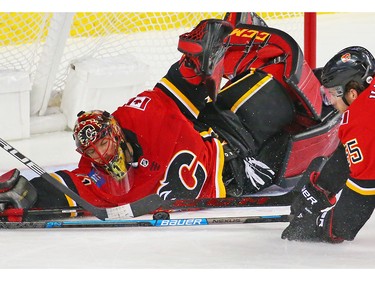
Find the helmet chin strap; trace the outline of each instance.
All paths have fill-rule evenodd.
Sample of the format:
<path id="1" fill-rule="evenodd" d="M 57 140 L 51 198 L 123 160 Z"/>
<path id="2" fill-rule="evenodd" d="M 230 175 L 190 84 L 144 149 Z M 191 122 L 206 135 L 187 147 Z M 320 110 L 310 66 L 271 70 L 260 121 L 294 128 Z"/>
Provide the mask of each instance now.
<path id="1" fill-rule="evenodd" d="M 343 95 L 342 98 L 343 102 L 348 106 L 350 106 L 350 105 L 345 97 L 345 95 Z"/>
<path id="2" fill-rule="evenodd" d="M 130 151 L 129 145 L 131 148 L 131 144 L 130 143 L 125 141 L 126 142 L 122 142 L 121 145 L 120 145 L 124 153 L 125 158 L 125 162 L 128 166 L 127 169 L 130 166 L 135 168 L 138 167 L 138 162 L 136 161 L 134 162 L 133 154 L 134 154 L 131 149 Z M 127 161 L 127 154 L 129 155 L 130 161 Z"/>

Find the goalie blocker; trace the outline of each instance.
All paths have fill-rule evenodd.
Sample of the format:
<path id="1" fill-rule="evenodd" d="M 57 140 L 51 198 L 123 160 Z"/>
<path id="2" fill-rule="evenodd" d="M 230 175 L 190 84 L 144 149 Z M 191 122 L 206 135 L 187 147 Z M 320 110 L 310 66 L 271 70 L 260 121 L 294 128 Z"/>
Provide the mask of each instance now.
<path id="1" fill-rule="evenodd" d="M 33 206 L 37 199 L 37 192 L 35 188 L 25 177 L 21 176 L 19 170 L 14 169 L 0 176 L 0 211 L 4 211 L 4 210 L 9 204 L 16 208 L 27 209 Z"/>
<path id="2" fill-rule="evenodd" d="M 68 199 L 69 198 L 62 193 L 50 187 L 48 183 L 42 177 L 37 177 L 29 181 L 23 176 L 21 175 L 19 169 L 13 169 L 0 176 L 0 213 L 7 209 L 22 209 L 24 214 L 27 214 L 27 210 L 31 208 L 40 208 L 42 209 L 50 207 L 69 207 Z M 13 215 L 11 211 L 8 216 L 1 216 L 0 220 L 14 221 L 27 220 L 27 215 L 21 217 L 17 214 Z M 34 221 L 35 219 L 62 218 L 66 218 L 72 214 L 46 215 L 42 213 L 38 216 L 33 216 Z"/>

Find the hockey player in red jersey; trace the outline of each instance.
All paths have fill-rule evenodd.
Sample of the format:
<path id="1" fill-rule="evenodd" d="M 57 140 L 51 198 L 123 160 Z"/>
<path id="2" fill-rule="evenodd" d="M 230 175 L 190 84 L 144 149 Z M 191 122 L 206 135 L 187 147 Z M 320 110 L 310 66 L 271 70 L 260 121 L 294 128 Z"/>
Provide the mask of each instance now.
<path id="1" fill-rule="evenodd" d="M 321 241 L 336 243 L 346 240 L 353 240 L 372 214 L 375 206 L 375 126 L 373 120 L 375 109 L 375 63 L 373 55 L 365 48 L 357 46 L 352 46 L 342 50 L 333 57 L 322 69 L 322 83 L 326 89 L 327 99 L 343 114 L 339 133 L 339 137 L 343 146 L 326 163 L 321 171 L 313 172 L 310 176 L 310 182 L 303 187 L 301 194 L 293 203 L 291 207 L 294 218 L 282 234 L 283 239 L 302 241 Z M 336 161 L 346 155 L 347 160 L 346 165 L 337 165 L 343 161 Z M 341 194 L 336 204 L 336 194 L 342 189 Z"/>
<path id="2" fill-rule="evenodd" d="M 183 54 L 181 60 L 172 65 L 166 76 L 158 83 L 153 90 L 145 91 L 130 100 L 111 114 L 100 110 L 95 110 L 79 113 L 74 129 L 73 135 L 78 151 L 82 156 L 77 169 L 70 171 L 63 170 L 53 173 L 54 177 L 74 191 L 91 204 L 100 207 L 112 207 L 135 201 L 153 193 L 160 195 L 163 199 L 206 198 L 242 195 L 242 188 L 247 185 L 248 192 L 255 192 L 271 184 L 274 173 L 268 166 L 253 158 L 254 142 L 252 135 L 244 129 L 234 113 L 227 112 L 231 117 L 217 113 L 218 122 L 227 121 L 226 126 L 217 133 L 212 129 L 210 116 L 215 115 L 218 111 L 214 104 L 223 73 L 223 60 L 228 36 L 233 28 L 229 22 L 212 19 L 202 21 L 190 32 L 180 36 L 178 48 Z M 41 177 L 37 177 L 28 182 L 15 169 L 2 176 L 0 188 L 0 207 L 6 208 L 8 204 L 21 208 L 54 208 L 74 206 L 75 202 L 67 196 L 52 188 Z M 29 190 L 27 200 L 22 200 L 23 205 L 8 198 L 19 198 L 24 190 Z M 241 137 L 239 142 L 236 133 Z M 240 152 L 242 157 L 237 157 Z"/>

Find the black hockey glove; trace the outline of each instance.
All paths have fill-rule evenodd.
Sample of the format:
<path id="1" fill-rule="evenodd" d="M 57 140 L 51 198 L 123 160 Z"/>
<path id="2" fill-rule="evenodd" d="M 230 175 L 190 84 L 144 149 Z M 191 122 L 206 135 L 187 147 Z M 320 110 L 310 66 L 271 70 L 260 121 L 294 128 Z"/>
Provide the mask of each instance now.
<path id="1" fill-rule="evenodd" d="M 340 243 L 344 241 L 344 239 L 339 237 L 336 237 L 332 232 L 332 221 L 335 208 L 333 208 L 329 210 L 321 213 L 318 218 L 317 221 L 317 235 L 321 241 L 332 243 Z"/>
<path id="2" fill-rule="evenodd" d="M 281 238 L 283 239 L 299 241 L 309 241 L 313 242 L 314 241 L 318 242 L 320 239 L 317 230 L 317 220 L 320 214 L 321 213 L 309 213 L 307 212 L 302 215 L 295 216 L 286 229 L 282 233 Z"/>
<path id="3" fill-rule="evenodd" d="M 281 237 L 283 239 L 299 241 L 316 242 L 326 242 L 334 244 L 340 243 L 344 241 L 344 239 L 336 236 L 332 232 L 332 221 L 334 209 L 333 207 L 332 209 L 324 212 L 320 212 L 315 214 L 306 214 L 302 217 L 296 217 L 292 220 L 290 224 L 283 232 Z"/>
<path id="4" fill-rule="evenodd" d="M 302 241 L 323 241 L 324 227 L 328 227 L 321 223 L 320 220 L 324 213 L 320 212 L 323 210 L 333 206 L 336 201 L 335 195 L 330 194 L 314 183 L 320 174 L 317 172 L 313 172 L 310 176 L 309 180 L 302 188 L 301 192 L 292 203 L 291 208 L 291 214 L 295 215 L 287 228 L 283 232 L 281 237 L 284 239 Z"/>
<path id="5" fill-rule="evenodd" d="M 300 193 L 291 204 L 291 214 L 299 216 L 298 215 L 307 211 L 311 213 L 316 213 L 324 209 L 332 206 L 336 203 L 336 199 L 335 194 L 332 194 L 316 184 L 316 181 L 320 174 L 319 172 L 312 172 L 310 175 L 309 180 L 302 188 Z"/>

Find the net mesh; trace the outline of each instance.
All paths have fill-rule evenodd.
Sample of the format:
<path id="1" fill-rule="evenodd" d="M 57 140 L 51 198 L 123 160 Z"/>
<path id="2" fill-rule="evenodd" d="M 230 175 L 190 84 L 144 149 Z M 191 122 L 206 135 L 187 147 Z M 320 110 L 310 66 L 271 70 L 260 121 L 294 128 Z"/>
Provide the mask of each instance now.
<path id="1" fill-rule="evenodd" d="M 38 74 L 37 68 L 45 61 L 50 62 L 55 56 L 45 58 L 44 49 L 52 42 L 63 48 L 61 57 L 55 62 L 57 70 L 51 91 L 58 94 L 62 93 L 64 89 L 64 84 L 68 74 L 70 64 L 78 59 L 89 58 L 101 58 L 126 54 L 131 54 L 139 60 L 151 66 L 151 72 L 145 83 L 147 87 L 152 87 L 165 73 L 171 64 L 179 59 L 181 53 L 177 52 L 178 36 L 189 31 L 203 19 L 212 18 L 223 18 L 225 13 L 171 13 L 167 12 L 145 13 L 91 13 L 87 12 L 71 14 L 73 18 L 69 24 L 69 31 L 65 39 L 61 40 L 61 30 L 54 24 L 55 18 L 53 13 L 0 13 L 0 69 L 23 70 L 29 72 L 32 83 L 46 79 L 45 74 Z M 303 46 L 303 13 L 257 13 L 264 19 L 268 25 L 288 32 Z"/>

